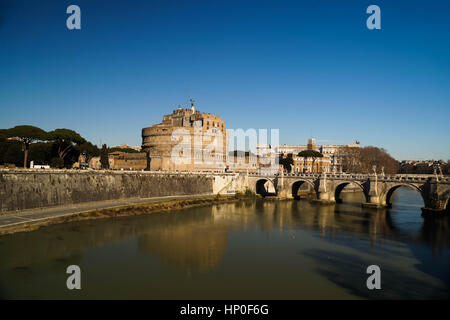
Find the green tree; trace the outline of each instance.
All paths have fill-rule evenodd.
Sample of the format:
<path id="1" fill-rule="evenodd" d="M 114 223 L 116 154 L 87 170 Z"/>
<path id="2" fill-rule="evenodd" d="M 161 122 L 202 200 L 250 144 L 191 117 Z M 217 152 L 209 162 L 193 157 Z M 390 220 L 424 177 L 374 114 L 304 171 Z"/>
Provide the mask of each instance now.
<path id="1" fill-rule="evenodd" d="M 60 169 L 64 167 L 64 161 L 63 159 L 58 157 L 55 157 L 51 159 L 51 163 L 50 164 L 52 168 L 56 168 Z"/>
<path id="2" fill-rule="evenodd" d="M 279 160 L 279 164 L 281 164 L 282 165 L 284 170 L 289 173 L 292 171 L 292 167 L 294 163 L 293 159 L 292 154 L 289 154 L 285 157 L 282 156 L 284 155 L 280 155 Z"/>
<path id="3" fill-rule="evenodd" d="M 2 142 L 6 140 L 7 136 L 7 129 L 0 129 L 0 142 Z"/>
<path id="4" fill-rule="evenodd" d="M 323 154 L 315 150 L 304 150 L 300 152 L 299 152 L 297 156 L 302 157 L 303 157 L 307 160 L 308 158 L 312 158 L 313 163 L 312 164 L 311 172 L 314 172 L 314 168 L 315 164 L 317 158 L 323 157 Z"/>
<path id="5" fill-rule="evenodd" d="M 9 137 L 15 138 L 21 141 L 23 145 L 24 157 L 24 168 L 28 167 L 27 166 L 27 160 L 29 148 L 31 143 L 38 140 L 47 140 L 47 133 L 43 130 L 37 127 L 28 125 L 22 125 L 20 126 L 16 126 L 13 128 L 6 130 L 6 136 Z"/>
<path id="6" fill-rule="evenodd" d="M 23 147 L 21 142 L 19 141 L 12 140 L 12 141 L 5 140 L 5 141 L 0 142 L 0 163 L 5 164 L 13 164 L 17 166 L 19 166 L 23 164 Z"/>
<path id="7" fill-rule="evenodd" d="M 64 158 L 73 150 L 76 145 L 80 145 L 87 142 L 86 140 L 80 136 L 77 132 L 69 129 L 56 129 L 48 133 L 48 140 L 53 141 L 57 148 L 57 153 L 58 157 L 64 161 Z"/>
<path id="8" fill-rule="evenodd" d="M 51 160 L 53 156 L 52 150 L 53 148 L 53 143 L 49 142 L 48 143 L 42 142 L 36 142 L 38 143 L 34 143 L 30 146 L 29 157 L 37 164 L 50 164 Z"/>
<path id="9" fill-rule="evenodd" d="M 301 157 L 310 158 L 310 157 L 312 158 L 323 157 L 323 154 L 315 150 L 304 150 L 300 152 L 299 152 L 297 156 Z"/>
<path id="10" fill-rule="evenodd" d="M 109 160 L 108 155 L 109 151 L 106 144 L 103 144 L 100 153 L 100 159 L 101 167 L 104 169 L 108 169 L 109 167 Z"/>

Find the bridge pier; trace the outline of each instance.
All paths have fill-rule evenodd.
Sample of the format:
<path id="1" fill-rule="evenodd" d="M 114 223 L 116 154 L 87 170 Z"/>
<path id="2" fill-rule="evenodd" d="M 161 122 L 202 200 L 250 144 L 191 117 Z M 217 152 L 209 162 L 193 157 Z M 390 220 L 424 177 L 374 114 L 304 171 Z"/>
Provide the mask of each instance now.
<path id="1" fill-rule="evenodd" d="M 316 185 L 316 189 L 317 199 L 314 201 L 326 204 L 331 204 L 336 202 L 334 194 L 334 189 L 331 193 L 330 189 L 327 184 L 327 177 L 326 173 L 322 173 L 320 176 Z"/>
<path id="2" fill-rule="evenodd" d="M 380 208 L 385 207 L 386 203 L 382 203 L 382 201 L 378 193 L 377 178 L 376 174 L 373 176 L 369 176 L 368 180 L 366 184 L 366 193 L 365 191 L 367 203 L 362 203 L 362 206 L 368 208 Z"/>
<path id="3" fill-rule="evenodd" d="M 424 201 L 425 207 L 421 209 L 423 214 L 432 215 L 440 215 L 444 213 L 450 213 L 450 206 L 448 196 L 444 193 L 446 193 L 442 188 L 437 177 L 432 177 L 426 185 L 424 185 Z"/>
<path id="4" fill-rule="evenodd" d="M 281 172 L 281 176 L 278 176 L 276 181 L 277 183 L 276 193 L 278 198 L 283 199 L 294 199 L 294 198 L 289 187 L 289 182 L 288 180 L 284 178 L 284 174 L 282 173 Z"/>
<path id="5" fill-rule="evenodd" d="M 317 199 L 310 200 L 313 202 L 316 202 L 324 204 L 332 204 L 336 203 L 334 196 L 334 194 L 330 192 L 321 192 L 317 193 Z"/>
<path id="6" fill-rule="evenodd" d="M 367 199 L 368 201 L 364 203 L 360 204 L 365 208 L 382 208 L 387 207 L 385 203 L 383 203 L 378 195 L 368 195 Z"/>

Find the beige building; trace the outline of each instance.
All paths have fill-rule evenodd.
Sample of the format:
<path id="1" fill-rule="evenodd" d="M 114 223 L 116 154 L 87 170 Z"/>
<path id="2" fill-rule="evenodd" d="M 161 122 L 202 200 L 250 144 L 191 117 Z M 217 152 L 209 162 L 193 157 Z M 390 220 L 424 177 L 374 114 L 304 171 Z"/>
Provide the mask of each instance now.
<path id="1" fill-rule="evenodd" d="M 133 153 L 117 152 L 113 152 L 108 154 L 109 168 L 113 170 L 142 170 L 146 169 L 147 164 L 146 153 Z"/>
<path id="2" fill-rule="evenodd" d="M 331 165 L 331 161 L 330 156 L 321 154 L 320 150 L 315 143 L 315 139 L 310 138 L 305 148 L 299 146 L 296 148 L 289 148 L 289 151 L 299 151 L 297 152 L 282 153 L 282 157 L 286 157 L 292 153 L 292 157 L 293 163 L 291 172 L 296 173 L 315 173 L 330 172 Z M 308 156 L 310 157 L 302 156 L 297 155 L 303 151 L 308 151 L 317 151 L 316 152 L 323 155 L 319 157 Z M 286 149 L 283 151 L 287 151 Z"/>
<path id="3" fill-rule="evenodd" d="M 308 138 L 308 144 L 304 145 L 289 145 L 283 144 L 278 146 L 276 154 L 280 156 L 291 154 L 294 158 L 300 152 L 306 150 L 314 150 L 322 153 L 324 157 L 323 161 L 323 165 L 327 166 L 329 161 L 329 172 L 342 172 L 342 160 L 343 156 L 341 151 L 342 151 L 346 148 L 360 148 L 360 144 L 358 141 L 354 142 L 344 145 L 317 145 L 314 138 Z M 269 147 L 266 145 L 258 145 L 257 148 L 261 150 L 267 149 Z M 308 168 L 310 165 L 305 163 L 303 168 Z M 300 161 L 299 159 L 299 168 L 301 168 Z"/>
<path id="4" fill-rule="evenodd" d="M 94 157 L 90 159 L 89 163 L 89 167 L 95 169 L 100 169 L 101 167 L 101 163 L 99 155 L 98 157 Z"/>
<path id="5" fill-rule="evenodd" d="M 225 127 L 225 123 L 219 116 L 201 112 L 195 109 L 194 103 L 191 99 L 191 108 L 184 109 L 180 107 L 168 115 L 164 115 L 162 122 L 146 128 L 142 128 L 142 151 L 148 155 L 147 160 L 147 169 L 154 171 L 224 171 L 226 167 L 227 151 L 227 133 Z"/>
<path id="6" fill-rule="evenodd" d="M 297 173 L 315 173 L 330 172 L 330 168 L 331 164 L 330 157 L 326 156 L 320 157 L 303 157 L 293 156 L 293 165 L 292 172 Z"/>

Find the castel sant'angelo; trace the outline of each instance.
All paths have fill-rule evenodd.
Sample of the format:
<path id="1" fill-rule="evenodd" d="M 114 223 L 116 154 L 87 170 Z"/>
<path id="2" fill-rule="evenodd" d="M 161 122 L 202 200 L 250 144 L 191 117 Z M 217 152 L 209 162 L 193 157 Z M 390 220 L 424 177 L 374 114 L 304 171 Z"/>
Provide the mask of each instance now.
<path id="1" fill-rule="evenodd" d="M 225 122 L 221 120 L 220 116 L 205 113 L 195 110 L 194 101 L 191 99 L 191 108 L 185 108 L 178 107 L 170 115 L 164 115 L 161 123 L 142 129 L 142 151 L 147 154 L 147 169 L 154 171 L 190 171 L 213 170 L 224 170 L 226 166 L 227 146 L 227 133 L 225 127 Z M 205 158 L 208 153 L 211 157 Z"/>

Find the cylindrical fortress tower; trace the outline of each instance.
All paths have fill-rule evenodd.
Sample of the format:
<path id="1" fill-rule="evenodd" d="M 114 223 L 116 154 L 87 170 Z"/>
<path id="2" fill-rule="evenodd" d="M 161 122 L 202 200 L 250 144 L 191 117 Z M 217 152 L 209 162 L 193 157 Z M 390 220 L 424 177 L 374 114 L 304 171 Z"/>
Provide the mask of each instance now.
<path id="1" fill-rule="evenodd" d="M 169 115 L 164 115 L 163 120 L 161 123 L 142 129 L 142 151 L 147 153 L 147 170 L 178 171 L 215 170 L 223 170 L 225 166 L 227 151 L 227 138 L 225 124 L 219 116 L 203 113 L 194 109 L 193 102 L 190 109 L 179 108 L 175 110 Z M 208 150 L 212 150 L 214 161 L 209 161 L 212 159 L 205 159 L 205 154 L 208 154 Z M 210 147 L 214 139 L 217 141 L 214 148 Z"/>

